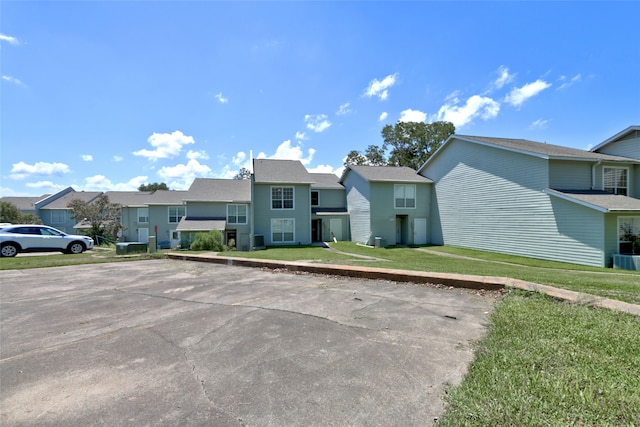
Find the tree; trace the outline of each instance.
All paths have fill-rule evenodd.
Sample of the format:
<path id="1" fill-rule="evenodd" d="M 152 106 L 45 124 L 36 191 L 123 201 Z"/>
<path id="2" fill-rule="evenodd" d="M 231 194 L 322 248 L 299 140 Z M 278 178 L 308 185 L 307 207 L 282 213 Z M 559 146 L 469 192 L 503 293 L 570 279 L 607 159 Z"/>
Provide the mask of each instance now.
<path id="1" fill-rule="evenodd" d="M 138 191 L 145 191 L 154 192 L 158 190 L 169 190 L 167 184 L 163 182 L 164 183 L 157 183 L 143 184 L 138 187 Z"/>
<path id="2" fill-rule="evenodd" d="M 25 224 L 42 224 L 40 218 L 33 214 L 26 214 L 21 212 L 18 207 L 11 203 L 4 201 L 0 201 L 0 223 Z"/>
<path id="3" fill-rule="evenodd" d="M 251 177 L 251 171 L 246 168 L 242 167 L 239 171 L 233 178 L 235 180 L 239 180 L 250 179 Z"/>
<path id="4" fill-rule="evenodd" d="M 344 165 L 370 165 L 375 166 L 386 165 L 387 161 L 385 158 L 384 150 L 380 147 L 375 145 L 369 145 L 363 154 L 356 150 L 354 150 L 348 153 L 347 157 L 345 158 Z"/>
<path id="5" fill-rule="evenodd" d="M 67 206 L 72 212 L 72 216 L 77 223 L 85 221 L 89 227 L 88 235 L 94 239 L 98 236 L 106 236 L 115 240 L 119 231 L 125 227 L 120 223 L 121 211 L 121 205 L 115 203 L 111 203 L 106 195 L 102 194 L 92 202 L 88 203 L 79 199 L 72 200 Z"/>
<path id="6" fill-rule="evenodd" d="M 406 166 L 417 170 L 442 144 L 449 136 L 455 133 L 455 126 L 449 122 L 440 121 L 428 124 L 423 122 L 398 122 L 393 126 L 387 125 L 382 129 L 383 145 L 384 152 L 390 148 L 388 162 L 389 165 L 396 166 Z"/>

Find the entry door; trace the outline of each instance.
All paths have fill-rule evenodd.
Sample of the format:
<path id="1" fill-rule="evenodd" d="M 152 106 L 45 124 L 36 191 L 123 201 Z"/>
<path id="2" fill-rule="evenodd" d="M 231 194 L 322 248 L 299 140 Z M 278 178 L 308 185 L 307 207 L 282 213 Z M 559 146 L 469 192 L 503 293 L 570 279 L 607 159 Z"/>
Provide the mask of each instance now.
<path id="1" fill-rule="evenodd" d="M 422 245 L 427 243 L 427 218 L 414 218 L 414 230 L 413 243 L 418 245 Z"/>
<path id="2" fill-rule="evenodd" d="M 149 239 L 149 229 L 147 228 L 139 228 L 138 231 L 138 242 L 147 243 L 148 243 Z"/>
<path id="3" fill-rule="evenodd" d="M 335 240 L 339 241 L 343 240 L 342 229 L 342 219 L 338 218 L 333 218 L 331 219 L 330 220 L 330 229 L 331 237 L 337 239 Z"/>
<path id="4" fill-rule="evenodd" d="M 403 243 L 402 238 L 402 234 L 403 218 L 399 216 L 396 216 L 396 242 L 397 244 L 401 244 Z"/>

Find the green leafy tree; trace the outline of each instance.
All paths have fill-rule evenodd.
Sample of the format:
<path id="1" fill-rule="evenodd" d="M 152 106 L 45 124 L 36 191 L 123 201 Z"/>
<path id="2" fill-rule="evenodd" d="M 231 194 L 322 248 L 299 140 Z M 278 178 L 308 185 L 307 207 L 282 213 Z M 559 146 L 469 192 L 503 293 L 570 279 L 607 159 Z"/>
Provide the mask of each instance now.
<path id="1" fill-rule="evenodd" d="M 124 228 L 120 222 L 121 214 L 121 205 L 110 202 L 108 196 L 102 194 L 93 201 L 89 203 L 79 199 L 72 200 L 67 206 L 71 211 L 73 219 L 78 223 L 84 221 L 89 225 L 89 230 L 86 234 L 95 239 L 98 236 L 106 236 L 114 240 L 116 239 L 118 232 Z"/>
<path id="2" fill-rule="evenodd" d="M 381 147 L 374 145 L 369 145 L 363 154 L 355 149 L 348 153 L 347 157 L 345 158 L 344 165 L 370 165 L 375 166 L 386 165 L 387 161 L 385 157 L 384 151 Z"/>
<path id="3" fill-rule="evenodd" d="M 423 122 L 398 122 L 394 125 L 387 125 L 382 129 L 383 145 L 384 152 L 389 150 L 388 164 L 394 166 L 406 166 L 417 170 L 442 144 L 449 136 L 455 133 L 455 126 L 449 122 L 440 121 L 427 124 Z"/>
<path id="4" fill-rule="evenodd" d="M 11 203 L 4 201 L 0 201 L 0 223 L 25 224 L 42 224 L 40 218 L 33 214 L 26 214 L 21 212 L 18 207 Z"/>
<path id="5" fill-rule="evenodd" d="M 149 183 L 140 185 L 138 188 L 139 191 L 152 192 L 154 192 L 158 190 L 169 190 L 167 184 L 163 182 L 164 183 Z"/>
<path id="6" fill-rule="evenodd" d="M 245 168 L 241 168 L 237 174 L 233 177 L 233 179 L 238 180 L 250 179 L 251 177 L 251 172 L 249 169 Z"/>

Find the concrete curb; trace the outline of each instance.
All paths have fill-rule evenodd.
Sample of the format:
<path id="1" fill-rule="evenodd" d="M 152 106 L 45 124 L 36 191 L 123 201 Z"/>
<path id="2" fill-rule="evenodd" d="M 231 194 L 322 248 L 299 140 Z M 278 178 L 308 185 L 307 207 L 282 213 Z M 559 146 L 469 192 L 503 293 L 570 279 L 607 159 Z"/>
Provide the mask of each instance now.
<path id="1" fill-rule="evenodd" d="M 539 292 L 555 298 L 571 302 L 576 304 L 616 310 L 640 317 L 640 305 L 633 304 L 597 296 L 509 278 L 445 273 L 414 271 L 368 267 L 302 262 L 279 261 L 243 258 L 227 257 L 210 254 L 198 254 L 168 253 L 166 257 L 176 260 L 205 262 L 228 265 L 259 268 L 280 269 L 358 278 L 385 280 L 400 282 L 425 283 L 440 284 L 460 288 L 495 290 L 507 288 L 514 288 L 532 292 Z"/>

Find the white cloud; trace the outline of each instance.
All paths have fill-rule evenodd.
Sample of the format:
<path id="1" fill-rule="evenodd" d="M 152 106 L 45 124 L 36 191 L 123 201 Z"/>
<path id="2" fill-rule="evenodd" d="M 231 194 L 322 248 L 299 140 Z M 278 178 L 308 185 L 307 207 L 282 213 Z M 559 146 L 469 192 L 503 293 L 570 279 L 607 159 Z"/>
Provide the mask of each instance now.
<path id="1" fill-rule="evenodd" d="M 237 166 L 243 167 L 242 165 L 246 163 L 246 162 L 251 160 L 246 158 L 247 157 L 246 153 L 242 152 L 238 152 L 232 159 L 233 164 Z"/>
<path id="2" fill-rule="evenodd" d="M 505 98 L 505 102 L 517 107 L 521 106 L 522 104 L 530 98 L 537 95 L 542 91 L 550 87 L 551 84 L 539 79 L 534 82 L 525 84 L 525 85 L 519 88 L 514 88 Z"/>
<path id="3" fill-rule="evenodd" d="M 498 115 L 500 108 L 500 104 L 489 97 L 483 97 L 478 95 L 474 95 L 467 99 L 464 105 L 458 105 L 460 101 L 456 96 L 448 98 L 448 101 L 439 110 L 437 114 L 437 120 L 444 121 L 448 121 L 452 123 L 457 127 L 461 127 L 470 122 L 475 118 L 480 117 L 485 120 L 494 118 Z"/>
<path id="4" fill-rule="evenodd" d="M 338 115 L 345 115 L 351 113 L 350 104 L 351 103 L 346 103 L 341 105 L 340 104 L 338 111 L 335 113 Z"/>
<path id="5" fill-rule="evenodd" d="M 416 110 L 408 109 L 401 112 L 399 122 L 423 122 L 427 119 L 427 114 L 423 112 Z"/>
<path id="6" fill-rule="evenodd" d="M 32 183 L 26 183 L 25 186 L 29 188 L 32 188 L 54 193 L 59 191 L 67 187 L 66 185 L 56 184 L 50 181 L 39 181 Z"/>
<path id="7" fill-rule="evenodd" d="M 103 175 L 96 175 L 85 178 L 85 182 L 83 185 L 77 186 L 79 191 L 133 191 L 137 190 L 139 186 L 148 182 L 148 176 L 138 176 L 133 178 L 127 182 L 123 183 L 114 183 L 109 179 Z"/>
<path id="8" fill-rule="evenodd" d="M 509 83 L 513 80 L 515 76 L 514 75 L 509 73 L 509 69 L 505 66 L 501 66 L 498 68 L 498 72 L 499 76 L 493 83 L 494 86 L 499 89 Z"/>
<path id="9" fill-rule="evenodd" d="M 21 87 L 26 87 L 26 84 L 25 84 L 20 80 L 16 78 L 10 76 L 4 75 L 2 75 L 1 78 L 3 80 Z"/>
<path id="10" fill-rule="evenodd" d="M 558 90 L 561 90 L 580 82 L 582 78 L 581 74 L 577 74 L 577 75 L 568 80 L 566 76 L 561 76 L 559 80 L 563 82 L 558 88 Z"/>
<path id="11" fill-rule="evenodd" d="M 9 43 L 13 45 L 17 45 L 20 44 L 19 40 L 15 37 L 6 35 L 2 33 L 0 33 L 0 41 L 4 41 Z"/>
<path id="12" fill-rule="evenodd" d="M 85 154 L 81 156 L 83 161 L 87 161 L 88 162 L 93 161 L 93 156 L 91 155 Z"/>
<path id="13" fill-rule="evenodd" d="M 313 168 L 308 168 L 309 173 L 334 173 L 334 169 L 332 166 L 328 165 L 319 165 Z"/>
<path id="14" fill-rule="evenodd" d="M 295 135 L 295 139 L 303 141 L 308 139 L 308 137 L 306 135 L 306 133 L 298 131 Z"/>
<path id="15" fill-rule="evenodd" d="M 381 121 L 383 121 L 387 119 L 388 115 L 388 113 L 386 112 L 382 112 L 380 115 L 378 120 Z"/>
<path id="16" fill-rule="evenodd" d="M 395 85 L 398 73 L 394 73 L 385 77 L 385 78 L 380 81 L 374 78 L 369 84 L 365 91 L 364 96 L 370 97 L 377 96 L 381 100 L 386 100 L 389 94 L 388 89 Z"/>
<path id="17" fill-rule="evenodd" d="M 224 104 L 228 103 L 229 101 L 229 99 L 223 96 L 222 93 L 219 93 L 215 95 L 215 99 L 218 100 L 219 103 Z"/>
<path id="18" fill-rule="evenodd" d="M 535 121 L 529 126 L 529 129 L 546 129 L 548 124 L 548 120 L 539 119 Z"/>
<path id="19" fill-rule="evenodd" d="M 114 155 L 113 157 L 113 161 L 118 162 L 120 162 L 124 160 L 124 158 L 123 157 L 118 155 Z"/>
<path id="20" fill-rule="evenodd" d="M 263 152 L 258 154 L 257 158 L 285 159 L 288 160 L 300 160 L 305 165 L 309 164 L 312 160 L 316 150 L 312 148 L 307 150 L 307 155 L 305 158 L 302 145 L 299 143 L 294 146 L 292 145 L 290 140 L 286 140 L 277 147 L 275 154 L 269 156 Z"/>
<path id="21" fill-rule="evenodd" d="M 171 134 L 165 133 L 153 133 L 148 139 L 148 141 L 155 150 L 143 149 L 132 153 L 135 155 L 146 157 L 151 160 L 155 161 L 161 158 L 172 158 L 177 156 L 185 145 L 191 144 L 195 143 L 194 138 L 190 136 L 186 136 L 180 131 L 175 131 Z"/>
<path id="22" fill-rule="evenodd" d="M 331 126 L 331 122 L 328 120 L 327 115 L 323 114 L 318 115 L 314 116 L 309 115 L 305 115 L 304 119 L 306 124 L 307 129 L 311 130 L 317 133 L 321 133 L 327 129 Z"/>
<path id="23" fill-rule="evenodd" d="M 185 156 L 189 159 L 201 159 L 205 160 L 209 159 L 209 158 L 208 154 L 204 151 L 199 151 L 189 150 Z"/>
<path id="24" fill-rule="evenodd" d="M 30 176 L 60 176 L 70 172 L 69 166 L 63 163 L 36 162 L 35 164 L 31 165 L 24 162 L 13 164 L 10 177 L 13 179 L 19 180 L 24 179 Z"/>
<path id="25" fill-rule="evenodd" d="M 162 181 L 167 183 L 170 188 L 177 190 L 186 190 L 192 183 L 195 178 L 202 177 L 209 177 L 211 174 L 211 169 L 206 165 L 202 164 L 196 159 L 191 159 L 185 164 L 181 164 L 171 167 L 162 167 L 157 173 L 162 179 Z"/>

